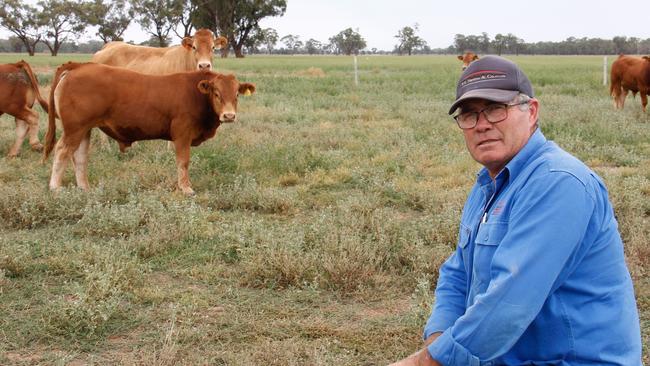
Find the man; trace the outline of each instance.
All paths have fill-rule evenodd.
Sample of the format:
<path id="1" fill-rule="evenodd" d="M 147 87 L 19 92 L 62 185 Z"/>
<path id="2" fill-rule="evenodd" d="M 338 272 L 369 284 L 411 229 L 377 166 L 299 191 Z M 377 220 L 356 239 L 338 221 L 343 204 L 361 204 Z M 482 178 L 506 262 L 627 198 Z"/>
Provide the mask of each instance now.
<path id="1" fill-rule="evenodd" d="M 457 249 L 441 268 L 432 313 L 424 329 L 425 348 L 392 365 L 398 366 L 419 365 L 614 365 L 641 366 L 640 327 L 631 278 L 625 263 L 622 243 L 607 191 L 601 179 L 581 162 L 544 137 L 538 127 L 539 102 L 526 75 L 512 62 L 496 56 L 486 56 L 472 63 L 462 74 L 457 86 L 456 100 L 450 110 L 463 132 L 467 148 L 473 158 L 484 166 L 464 206 Z"/>

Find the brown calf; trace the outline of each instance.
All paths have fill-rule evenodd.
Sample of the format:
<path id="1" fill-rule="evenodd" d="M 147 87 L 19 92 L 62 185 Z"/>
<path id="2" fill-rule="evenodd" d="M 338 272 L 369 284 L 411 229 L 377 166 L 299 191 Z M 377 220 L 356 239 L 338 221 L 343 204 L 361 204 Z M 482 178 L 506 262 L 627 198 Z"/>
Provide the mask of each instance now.
<path id="1" fill-rule="evenodd" d="M 472 62 L 479 59 L 479 56 L 474 53 L 470 51 L 469 51 L 467 52 L 466 52 L 462 55 L 457 56 L 458 59 L 463 62 L 462 69 L 463 70 L 465 70 L 469 65 Z"/>
<path id="2" fill-rule="evenodd" d="M 631 90 L 634 97 L 638 91 L 641 97 L 642 108 L 645 113 L 648 102 L 647 96 L 650 92 L 650 56 L 644 56 L 640 58 L 629 56 L 621 55 L 612 64 L 610 76 L 611 81 L 610 92 L 614 99 L 614 104 L 616 108 L 623 108 L 626 96 Z"/>
<path id="3" fill-rule="evenodd" d="M 14 157 L 18 155 L 25 137 L 29 132 L 29 141 L 32 149 L 38 151 L 42 150 L 42 146 L 38 138 L 38 115 L 32 108 L 36 99 L 47 113 L 48 109 L 48 104 L 41 96 L 36 78 L 31 68 L 27 62 L 22 61 L 12 64 L 6 64 L 0 65 L 0 115 L 6 113 L 14 116 L 16 125 L 16 139 L 13 145 L 8 152 L 8 157 Z"/>
<path id="4" fill-rule="evenodd" d="M 63 132 L 56 146 L 51 178 L 49 185 L 52 191 L 60 187 L 62 175 L 69 158 L 73 160 L 77 185 L 85 190 L 89 188 L 86 171 L 91 129 L 97 127 L 109 136 L 126 146 L 130 146 L 134 141 L 154 139 L 172 140 L 175 148 L 178 177 L 178 186 L 185 194 L 193 194 L 188 175 L 188 167 L 190 159 L 190 146 L 197 146 L 214 135 L 221 122 L 232 122 L 236 120 L 238 94 L 249 95 L 255 91 L 255 85 L 250 83 L 239 83 L 234 75 L 226 75 L 205 71 L 199 71 L 158 76 L 147 75 L 120 68 L 91 63 L 67 63 L 57 69 L 50 93 L 50 111 L 44 156 L 45 160 L 54 147 L 55 139 L 55 114 L 60 118 Z"/>

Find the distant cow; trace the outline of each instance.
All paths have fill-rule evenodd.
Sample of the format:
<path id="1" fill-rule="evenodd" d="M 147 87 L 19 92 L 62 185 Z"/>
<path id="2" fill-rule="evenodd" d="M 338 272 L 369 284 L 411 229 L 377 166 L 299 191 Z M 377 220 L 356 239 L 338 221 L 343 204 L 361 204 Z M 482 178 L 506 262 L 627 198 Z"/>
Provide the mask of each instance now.
<path id="1" fill-rule="evenodd" d="M 227 45 L 227 39 L 223 37 L 215 37 L 212 31 L 205 29 L 200 29 L 191 37 L 183 38 L 181 45 L 161 48 L 132 45 L 124 42 L 109 42 L 99 51 L 94 54 L 91 61 L 98 63 L 114 66 L 122 67 L 145 74 L 160 75 L 186 71 L 203 70 L 212 70 L 212 52 Z"/>
<path id="2" fill-rule="evenodd" d="M 614 99 L 615 108 L 623 108 L 626 96 L 630 90 L 635 97 L 637 91 L 641 95 L 642 108 L 645 113 L 648 102 L 647 96 L 650 92 L 650 56 L 644 56 L 640 58 L 629 56 L 621 55 L 612 63 L 610 78 L 611 78 L 610 93 Z"/>
<path id="3" fill-rule="evenodd" d="M 457 56 L 458 59 L 463 62 L 462 69 L 463 70 L 465 70 L 469 65 L 472 62 L 479 59 L 479 56 L 474 53 L 470 51 L 466 52 L 462 55 Z"/>
<path id="4" fill-rule="evenodd" d="M 173 141 L 175 149 L 179 188 L 186 194 L 194 194 L 188 176 L 188 167 L 190 159 L 190 146 L 197 146 L 214 135 L 221 122 L 233 122 L 236 118 L 238 94 L 249 95 L 255 91 L 255 84 L 241 83 L 232 75 L 226 75 L 205 71 L 199 71 L 158 76 L 146 75 L 119 68 L 91 63 L 67 63 L 57 69 L 50 93 L 50 109 L 44 155 L 45 161 L 55 145 L 55 113 L 60 118 L 63 132 L 56 146 L 51 177 L 49 187 L 54 190 L 60 187 L 62 176 L 69 158 L 73 159 L 77 185 L 86 191 L 89 187 L 86 170 L 91 129 L 97 127 L 109 136 L 126 146 L 138 140 L 161 139 Z"/>
<path id="5" fill-rule="evenodd" d="M 32 108 L 36 99 L 47 113 L 48 109 L 48 104 L 41 96 L 36 78 L 31 68 L 27 62 L 22 61 L 12 64 L 6 64 L 0 65 L 0 115 L 6 113 L 14 116 L 16 125 L 16 139 L 14 144 L 10 149 L 8 153 L 8 157 L 14 157 L 18 155 L 26 135 L 29 134 L 29 141 L 32 149 L 38 151 L 42 150 L 42 146 L 38 138 L 38 115 Z"/>

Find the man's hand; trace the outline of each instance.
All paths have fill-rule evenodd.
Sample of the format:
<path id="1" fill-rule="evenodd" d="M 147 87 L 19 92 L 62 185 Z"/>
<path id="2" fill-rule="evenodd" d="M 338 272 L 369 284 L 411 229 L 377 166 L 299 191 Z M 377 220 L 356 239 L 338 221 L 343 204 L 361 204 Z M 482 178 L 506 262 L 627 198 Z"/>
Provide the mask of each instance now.
<path id="1" fill-rule="evenodd" d="M 442 366 L 441 364 L 431 358 L 426 348 L 425 348 L 418 351 L 404 359 L 388 366 Z"/>
<path id="2" fill-rule="evenodd" d="M 426 339 L 424 343 L 425 347 L 404 359 L 388 366 L 442 366 L 441 364 L 431 358 L 426 348 L 429 345 L 438 337 L 442 334 L 442 332 L 438 332 L 433 334 Z"/>

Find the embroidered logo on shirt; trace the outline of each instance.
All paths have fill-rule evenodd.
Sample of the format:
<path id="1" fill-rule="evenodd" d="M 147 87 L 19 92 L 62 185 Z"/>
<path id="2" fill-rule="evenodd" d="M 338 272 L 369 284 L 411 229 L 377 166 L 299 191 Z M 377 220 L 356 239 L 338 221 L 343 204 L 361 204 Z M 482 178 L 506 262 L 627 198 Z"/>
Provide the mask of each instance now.
<path id="1" fill-rule="evenodd" d="M 506 204 L 507 203 L 503 201 L 499 201 L 495 203 L 495 206 L 491 214 L 491 216 L 498 216 L 502 214 Z"/>

